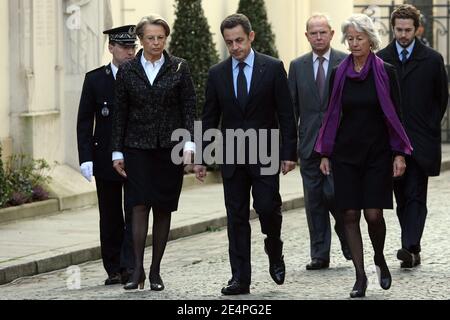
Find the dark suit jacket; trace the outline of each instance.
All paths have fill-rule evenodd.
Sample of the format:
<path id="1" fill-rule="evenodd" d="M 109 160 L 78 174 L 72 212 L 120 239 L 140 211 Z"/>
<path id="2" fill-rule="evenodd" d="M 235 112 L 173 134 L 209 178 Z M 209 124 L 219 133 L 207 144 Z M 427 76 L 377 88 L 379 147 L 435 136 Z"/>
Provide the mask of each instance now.
<path id="1" fill-rule="evenodd" d="M 290 66 L 289 75 L 289 82 L 294 104 L 294 110 L 297 118 L 299 135 L 298 154 L 301 159 L 308 159 L 311 157 L 322 123 L 323 118 L 328 106 L 328 99 L 321 101 L 314 76 L 313 59 L 313 54 L 311 52 L 292 61 Z M 342 60 L 348 55 L 344 53 L 333 49 L 331 49 L 330 60 L 328 67 L 327 78 L 325 89 L 324 97 L 329 97 L 329 82 L 330 76 L 334 67 L 339 65 Z"/>
<path id="2" fill-rule="evenodd" d="M 417 38 L 411 57 L 403 67 L 398 56 L 395 40 L 384 49 L 377 53 L 380 58 L 396 67 L 399 77 L 402 100 L 403 123 L 414 150 L 412 156 L 428 176 L 434 176 L 439 175 L 441 163 L 441 121 L 446 111 L 448 100 L 448 80 L 442 56 L 437 52 L 423 45 Z"/>
<path id="3" fill-rule="evenodd" d="M 116 81 L 116 96 L 117 106 L 113 118 L 112 151 L 123 151 L 124 147 L 146 150 L 160 148 L 173 148 L 178 142 L 171 141 L 171 136 L 174 130 L 182 128 L 186 129 L 190 132 L 193 140 L 196 101 L 196 97 L 193 83 L 187 62 L 183 59 L 170 55 L 164 51 L 165 61 L 152 86 L 141 63 L 142 49 L 134 59 L 120 66 Z"/>
<path id="4" fill-rule="evenodd" d="M 255 59 L 248 101 L 245 110 L 240 106 L 235 96 L 232 71 L 232 61 L 231 57 L 210 69 L 206 89 L 206 100 L 203 112 L 203 131 L 220 126 L 225 138 L 225 129 L 241 129 L 245 131 L 249 129 L 280 129 L 281 142 L 280 153 L 280 160 L 287 160 L 296 161 L 296 129 L 292 101 L 290 94 L 286 73 L 282 62 L 274 58 L 255 52 Z M 234 174 L 235 164 L 223 164 L 222 170 L 225 177 L 230 177 Z M 251 173 L 259 177 L 262 164 L 258 161 L 257 165 L 250 165 Z M 224 149 L 224 159 L 226 156 L 226 149 Z M 248 152 L 248 143 L 245 148 Z"/>
<path id="5" fill-rule="evenodd" d="M 401 105 L 402 104 L 401 100 L 402 98 L 400 93 L 400 89 L 398 77 L 396 69 L 393 65 L 385 62 L 384 67 L 387 73 L 389 79 L 390 91 L 390 96 L 395 108 L 395 110 L 400 121 L 404 126 Z M 338 66 L 333 68 L 330 78 L 329 87 L 330 85 L 329 95 L 329 99 L 331 98 L 332 90 L 334 81 Z M 394 152 L 394 155 L 405 155 L 399 152 Z M 353 155 L 349 155 L 350 157 Z"/>
<path id="6" fill-rule="evenodd" d="M 109 148 L 110 144 L 112 128 L 112 114 L 115 108 L 114 98 L 114 79 L 110 64 L 94 70 L 86 74 L 84 83 L 78 112 L 77 127 L 77 136 L 79 159 L 80 164 L 86 162 L 93 161 L 94 165 L 94 175 L 105 180 L 116 181 L 122 181 L 122 179 L 112 167 L 112 163 L 111 152 Z"/>

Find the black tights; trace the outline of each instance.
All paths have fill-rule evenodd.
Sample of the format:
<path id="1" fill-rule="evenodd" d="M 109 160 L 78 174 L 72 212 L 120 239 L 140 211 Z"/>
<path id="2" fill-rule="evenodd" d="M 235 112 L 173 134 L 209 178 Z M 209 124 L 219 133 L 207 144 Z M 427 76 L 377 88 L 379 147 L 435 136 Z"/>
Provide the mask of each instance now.
<path id="1" fill-rule="evenodd" d="M 360 210 L 344 210 L 344 222 L 345 232 L 349 247 L 352 255 L 352 259 L 355 267 L 357 281 L 363 281 L 367 278 L 364 269 L 363 246 L 360 227 L 360 222 L 361 214 Z M 376 264 L 384 262 L 384 256 L 383 252 L 384 248 L 386 233 L 386 227 L 382 209 L 365 209 L 364 212 L 365 220 L 367 221 L 369 234 L 375 254 L 374 259 Z"/>
<path id="2" fill-rule="evenodd" d="M 152 261 L 150 271 L 150 281 L 151 279 L 159 276 L 161 261 L 167 244 L 171 221 L 171 213 L 153 209 L 152 247 Z M 132 223 L 133 242 L 135 257 L 135 274 L 137 278 L 144 270 L 143 266 L 145 246 L 148 230 L 148 224 L 150 209 L 150 207 L 141 205 L 133 208 Z"/>

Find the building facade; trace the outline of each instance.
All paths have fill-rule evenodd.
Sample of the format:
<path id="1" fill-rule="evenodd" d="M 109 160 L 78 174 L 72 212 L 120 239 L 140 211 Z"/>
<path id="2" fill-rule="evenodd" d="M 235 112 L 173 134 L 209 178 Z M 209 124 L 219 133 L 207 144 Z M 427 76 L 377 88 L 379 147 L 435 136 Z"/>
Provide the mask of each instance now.
<path id="1" fill-rule="evenodd" d="M 109 63 L 110 56 L 106 51 L 106 39 L 101 31 L 114 26 L 137 23 L 141 17 L 153 13 L 158 13 L 167 19 L 171 25 L 174 21 L 174 0 L 167 0 L 5 0 L 0 2 L 0 27 L 9 37 L 5 49 L 0 54 L 0 138 L 4 158 L 13 153 L 24 153 L 36 158 L 45 158 L 50 164 L 57 160 L 59 164 L 54 172 L 54 178 L 60 187 L 67 180 L 74 181 L 79 178 L 76 139 L 76 120 L 80 95 L 85 73 L 103 64 Z M 340 42 L 340 23 L 356 10 L 355 5 L 388 4 L 393 1 L 349 0 L 266 0 L 268 17 L 276 37 L 276 45 L 286 68 L 293 59 L 309 50 L 309 45 L 304 35 L 306 20 L 312 13 L 321 12 L 329 14 L 336 33 L 333 44 L 337 49 L 346 50 Z M 203 7 L 221 59 L 228 55 L 220 34 L 220 22 L 228 15 L 237 11 L 239 0 L 203 0 Z M 88 184 L 80 180 L 80 193 Z"/>

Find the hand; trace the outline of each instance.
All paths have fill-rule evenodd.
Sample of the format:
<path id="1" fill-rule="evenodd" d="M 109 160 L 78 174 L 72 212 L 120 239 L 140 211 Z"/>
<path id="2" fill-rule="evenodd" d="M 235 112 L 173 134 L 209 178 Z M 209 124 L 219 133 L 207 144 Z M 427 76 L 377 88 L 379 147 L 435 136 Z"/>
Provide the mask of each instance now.
<path id="1" fill-rule="evenodd" d="M 90 182 L 92 182 L 93 170 L 93 162 L 85 162 L 81 164 L 80 169 L 81 173 L 85 179 L 89 181 Z"/>
<path id="2" fill-rule="evenodd" d="M 321 159 L 320 169 L 323 174 L 327 176 L 329 176 L 331 173 L 331 168 L 329 159 L 324 157 L 324 158 Z"/>
<path id="3" fill-rule="evenodd" d="M 125 178 L 127 178 L 127 176 L 125 170 L 124 171 L 125 166 L 125 162 L 122 158 L 122 160 L 117 160 L 113 161 L 113 166 L 115 170 L 119 173 L 119 175 Z"/>
<path id="4" fill-rule="evenodd" d="M 395 156 L 393 164 L 393 176 L 394 178 L 403 176 L 404 173 L 406 169 L 406 164 L 404 156 L 398 155 L 396 156 Z"/>
<path id="5" fill-rule="evenodd" d="M 296 162 L 290 161 L 283 161 L 281 162 L 282 170 L 283 175 L 285 175 L 291 171 L 295 169 L 296 165 Z"/>
<path id="6" fill-rule="evenodd" d="M 196 177 L 199 181 L 203 182 L 207 175 L 207 170 L 206 166 L 200 165 L 195 165 L 194 167 L 194 171 L 196 175 Z"/>
<path id="7" fill-rule="evenodd" d="M 190 165 L 184 165 L 184 172 L 185 174 L 189 174 L 194 172 L 194 165 L 192 164 L 188 164 Z"/>

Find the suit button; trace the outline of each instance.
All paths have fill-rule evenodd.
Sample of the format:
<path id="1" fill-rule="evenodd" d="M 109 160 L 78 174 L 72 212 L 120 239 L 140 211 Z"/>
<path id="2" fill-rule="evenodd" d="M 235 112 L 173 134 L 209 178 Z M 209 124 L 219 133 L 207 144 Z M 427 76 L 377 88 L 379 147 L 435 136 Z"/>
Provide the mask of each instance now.
<path id="1" fill-rule="evenodd" d="M 94 143 L 95 146 L 98 146 L 98 143 Z"/>

